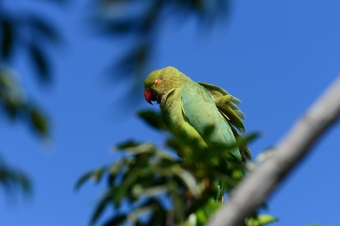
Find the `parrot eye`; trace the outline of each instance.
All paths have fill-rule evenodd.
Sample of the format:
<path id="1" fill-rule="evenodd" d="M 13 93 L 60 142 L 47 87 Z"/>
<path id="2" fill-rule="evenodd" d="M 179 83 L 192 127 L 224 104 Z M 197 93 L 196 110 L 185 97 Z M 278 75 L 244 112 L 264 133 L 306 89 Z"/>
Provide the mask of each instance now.
<path id="1" fill-rule="evenodd" d="M 157 86 L 161 83 L 161 79 L 157 78 L 154 83 L 155 86 Z"/>

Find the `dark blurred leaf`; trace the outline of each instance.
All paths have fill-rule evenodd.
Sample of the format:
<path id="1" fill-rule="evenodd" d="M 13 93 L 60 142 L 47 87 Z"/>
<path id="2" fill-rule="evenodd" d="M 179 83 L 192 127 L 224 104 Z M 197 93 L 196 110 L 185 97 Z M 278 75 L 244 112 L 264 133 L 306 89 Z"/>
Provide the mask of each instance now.
<path id="1" fill-rule="evenodd" d="M 96 209 L 95 210 L 91 219 L 91 225 L 95 224 L 98 219 L 103 213 L 103 212 L 107 206 L 108 202 L 110 202 L 112 199 L 112 191 L 108 190 L 103 196 L 97 205 Z"/>
<path id="2" fill-rule="evenodd" d="M 127 216 L 125 215 L 118 215 L 120 216 L 115 216 L 111 219 L 106 222 L 105 222 L 103 226 L 117 226 L 121 225 L 127 220 Z"/>
<path id="3" fill-rule="evenodd" d="M 236 143 L 238 144 L 235 144 L 239 147 L 248 143 L 254 140 L 260 136 L 260 133 L 256 132 L 252 132 L 254 133 L 250 133 L 246 135 L 245 134 L 242 138 L 241 136 L 237 138 L 237 142 Z"/>
<path id="4" fill-rule="evenodd" d="M 120 78 L 133 77 L 134 81 L 139 81 L 145 74 L 145 70 L 151 58 L 153 48 L 157 40 L 157 29 L 162 26 L 163 18 L 173 17 L 178 20 L 179 24 L 183 24 L 188 18 L 192 17 L 199 18 L 199 28 L 211 28 L 214 22 L 223 21 L 229 14 L 229 5 L 230 0 L 157 0 L 147 2 L 132 0 L 100 0 L 99 4 L 95 4 L 95 19 L 91 26 L 97 28 L 98 33 L 102 35 L 109 35 L 115 38 L 119 35 L 122 39 L 133 37 L 131 43 L 126 45 L 130 47 L 117 63 L 113 63 L 115 71 L 109 75 L 118 75 L 114 78 Z M 136 90 L 136 86 L 132 84 L 131 89 Z M 138 4 L 145 4 L 142 6 L 137 7 Z M 131 92 L 131 97 L 136 92 Z M 98 3 L 98 1 L 93 2 Z"/>
<path id="5" fill-rule="evenodd" d="M 120 160 L 115 163 L 114 163 L 109 167 L 109 171 L 108 184 L 109 186 L 113 185 L 114 182 L 117 176 L 117 175 L 123 168 L 126 164 L 126 163 L 125 159 L 120 159 Z"/>
<path id="6" fill-rule="evenodd" d="M 29 20 L 30 25 L 34 28 L 36 32 L 37 32 L 46 38 L 50 41 L 56 43 L 54 44 L 61 42 L 62 40 L 61 36 L 60 35 L 50 22 L 47 22 L 46 18 L 41 18 L 36 15 L 30 15 Z"/>
<path id="7" fill-rule="evenodd" d="M 170 138 L 171 141 L 176 144 L 179 149 L 184 149 L 183 154 L 183 161 L 177 159 L 157 148 L 153 145 L 149 143 L 139 143 L 132 141 L 128 141 L 117 145 L 117 149 L 120 149 L 128 154 L 108 167 L 109 173 L 109 177 L 108 190 L 98 204 L 94 214 L 94 222 L 98 220 L 106 206 L 110 205 L 118 209 L 126 202 L 134 209 L 132 213 L 128 214 L 128 218 L 133 225 L 142 224 L 137 220 L 141 217 L 150 214 L 150 221 L 147 225 L 152 225 L 150 222 L 158 222 L 161 226 L 164 223 L 159 216 L 167 216 L 168 210 L 155 206 L 156 204 L 148 205 L 147 203 L 153 199 L 163 195 L 170 197 L 173 206 L 172 210 L 175 216 L 168 215 L 177 224 L 188 218 L 190 214 L 195 214 L 199 216 L 201 222 L 206 221 L 219 205 L 219 201 L 227 191 L 231 191 L 244 176 L 246 168 L 244 163 L 238 159 L 234 158 L 222 158 L 222 160 L 212 161 L 209 159 L 218 159 L 228 153 L 228 147 L 217 147 L 201 148 L 194 143 L 196 142 L 179 143 L 176 139 Z M 244 138 L 239 138 L 237 142 L 229 147 L 235 147 L 255 138 L 257 134 L 251 134 Z M 215 200 L 216 203 L 211 204 L 210 200 Z M 141 202 L 141 200 L 147 200 L 147 202 Z M 99 171 L 95 170 L 92 174 Z"/>
<path id="8" fill-rule="evenodd" d="M 115 20 L 108 21 L 94 22 L 99 24 L 96 26 L 100 33 L 101 33 L 104 35 L 114 36 L 116 37 L 118 35 L 126 35 L 127 32 L 131 32 L 136 31 L 137 27 L 138 28 L 136 24 L 135 23 L 136 21 L 132 19 L 127 19 L 123 20 L 119 20 L 121 21 Z"/>
<path id="9" fill-rule="evenodd" d="M 155 146 L 154 148 L 153 144 L 148 143 L 144 143 L 134 147 L 126 148 L 126 151 L 131 153 L 132 154 L 136 155 L 147 154 L 145 153 L 149 154 L 154 153 L 155 150 Z"/>
<path id="10" fill-rule="evenodd" d="M 0 20 L 1 24 L 0 36 L 1 44 L 1 53 L 2 57 L 6 59 L 9 58 L 13 50 L 13 26 L 11 21 L 7 19 L 2 18 L 2 20 Z"/>
<path id="11" fill-rule="evenodd" d="M 39 136 L 44 137 L 49 136 L 49 125 L 45 115 L 36 107 L 29 101 L 25 97 L 19 83 L 18 82 L 15 77 L 10 70 L 0 69 L 0 110 L 4 110 L 9 119 L 16 120 L 22 120 L 26 122 Z"/>
<path id="12" fill-rule="evenodd" d="M 49 2 L 54 3 L 62 5 L 70 1 L 68 0 L 38 0 L 36 1 Z"/>
<path id="13" fill-rule="evenodd" d="M 163 225 L 170 225 L 168 224 L 167 223 L 168 219 L 167 212 L 160 204 L 155 210 L 153 215 L 152 216 L 150 220 L 146 225 L 148 226 Z"/>
<path id="14" fill-rule="evenodd" d="M 112 198 L 112 202 L 116 205 L 118 206 L 124 199 L 125 198 L 130 198 L 128 197 L 128 193 L 127 186 L 126 188 L 123 184 L 122 186 L 116 187 L 111 187 L 111 190 L 109 194 Z"/>
<path id="15" fill-rule="evenodd" d="M 140 154 L 153 152 L 155 151 L 155 147 L 152 144 L 148 143 L 137 143 L 133 141 L 127 141 L 114 147 L 114 150 L 122 150 L 130 152 L 131 154 L 138 155 Z"/>
<path id="16" fill-rule="evenodd" d="M 30 113 L 30 120 L 34 130 L 35 130 L 42 136 L 47 136 L 49 132 L 48 124 L 45 117 L 38 109 L 32 108 L 29 113 Z"/>
<path id="17" fill-rule="evenodd" d="M 115 150 L 121 150 L 129 148 L 135 147 L 141 144 L 131 140 L 128 140 L 128 141 L 120 143 L 121 144 L 118 144 L 115 146 L 114 147 Z"/>
<path id="18" fill-rule="evenodd" d="M 77 182 L 74 189 L 77 190 L 79 190 L 82 185 L 91 178 L 92 174 L 92 170 L 91 172 L 89 172 L 83 175 Z"/>
<path id="19" fill-rule="evenodd" d="M 2 159 L 0 159 L 0 185 L 1 185 L 7 190 L 5 191 L 11 192 L 15 189 L 19 188 L 27 195 L 31 193 L 32 192 L 32 188 L 29 180 L 27 176 L 22 172 L 18 170 L 11 168 L 6 165 Z"/>
<path id="20" fill-rule="evenodd" d="M 168 129 L 164 122 L 163 117 L 161 114 L 151 110 L 143 110 L 138 112 L 137 111 L 137 115 L 145 122 L 152 127 L 156 129 L 167 131 L 168 131 Z"/>
<path id="21" fill-rule="evenodd" d="M 95 183 L 99 183 L 103 175 L 107 170 L 107 167 L 105 166 L 98 169 L 87 173 L 82 176 L 77 182 L 75 186 L 75 190 L 81 189 L 79 188 L 88 180 L 92 179 Z"/>
<path id="22" fill-rule="evenodd" d="M 97 183 L 99 183 L 104 173 L 107 169 L 106 167 L 103 167 L 97 170 L 92 173 L 91 178 Z"/>
<path id="23" fill-rule="evenodd" d="M 137 74 L 142 71 L 143 66 L 145 66 L 150 56 L 152 48 L 151 49 L 152 45 L 149 43 L 145 43 L 141 42 L 131 50 L 126 53 L 119 61 L 117 64 L 118 69 L 120 73 L 117 73 L 121 76 L 124 76 L 124 78 L 126 74 Z"/>
<path id="24" fill-rule="evenodd" d="M 47 57 L 39 46 L 35 44 L 31 44 L 29 47 L 31 58 L 32 62 L 36 69 L 38 73 L 38 77 L 42 82 L 46 82 L 51 80 L 51 76 L 49 67 Z"/>
<path id="25" fill-rule="evenodd" d="M 10 191 L 12 187 L 17 186 L 21 187 L 21 188 L 26 194 L 31 192 L 31 186 L 29 181 L 27 177 L 22 173 L 18 171 L 15 171 L 11 169 L 5 168 L 0 168 L 0 184 L 2 184 Z"/>

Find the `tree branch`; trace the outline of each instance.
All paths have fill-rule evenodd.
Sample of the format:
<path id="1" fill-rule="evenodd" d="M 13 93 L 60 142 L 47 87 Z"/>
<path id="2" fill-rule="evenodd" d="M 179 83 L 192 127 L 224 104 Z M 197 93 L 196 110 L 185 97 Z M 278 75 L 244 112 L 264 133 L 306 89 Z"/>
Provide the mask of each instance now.
<path id="1" fill-rule="evenodd" d="M 207 225 L 210 226 L 238 226 L 244 224 L 244 219 L 253 213 L 258 207 L 262 205 L 271 193 L 287 175 L 292 169 L 302 158 L 323 133 L 337 120 L 340 114 L 340 75 L 331 86 L 295 125 L 285 137 L 279 143 L 275 149 L 272 157 L 240 183 L 232 195 L 230 199 L 211 219 Z"/>

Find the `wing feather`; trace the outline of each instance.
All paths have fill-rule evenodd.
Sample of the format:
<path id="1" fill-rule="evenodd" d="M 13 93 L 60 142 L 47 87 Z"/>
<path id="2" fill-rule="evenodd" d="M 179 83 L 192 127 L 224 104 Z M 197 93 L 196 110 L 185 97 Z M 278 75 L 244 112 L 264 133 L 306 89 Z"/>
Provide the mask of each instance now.
<path id="1" fill-rule="evenodd" d="M 219 145 L 227 145 L 234 144 L 236 141 L 232 130 L 230 126 L 223 116 L 219 111 L 214 102 L 212 98 L 206 90 L 200 85 L 192 81 L 193 82 L 187 82 L 182 88 L 181 95 L 183 107 L 184 114 L 188 121 L 198 132 L 202 137 L 208 144 Z M 241 155 L 238 148 L 233 148 L 232 153 L 239 159 L 241 159 Z M 213 128 L 211 133 L 208 135 L 206 134 L 206 130 L 212 128 Z"/>

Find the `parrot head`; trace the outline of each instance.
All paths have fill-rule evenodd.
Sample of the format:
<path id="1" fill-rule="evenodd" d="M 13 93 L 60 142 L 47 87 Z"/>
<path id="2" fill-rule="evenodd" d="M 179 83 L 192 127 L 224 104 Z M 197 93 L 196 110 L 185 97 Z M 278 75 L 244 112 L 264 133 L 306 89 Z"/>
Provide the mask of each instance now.
<path id="1" fill-rule="evenodd" d="M 144 83 L 144 96 L 147 102 L 151 104 L 152 104 L 152 101 L 157 101 L 158 104 L 160 104 L 163 94 L 165 94 L 170 90 L 174 88 L 178 88 L 182 86 L 186 80 L 190 80 L 190 78 L 189 78 L 175 68 L 170 66 L 168 66 L 168 67 L 151 72 L 145 80 Z"/>

